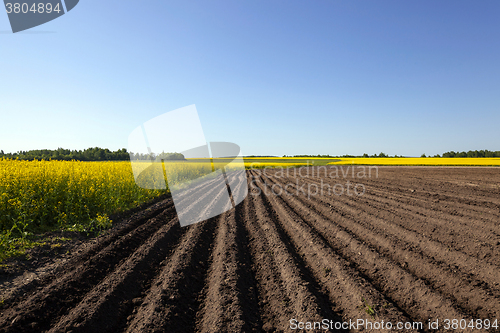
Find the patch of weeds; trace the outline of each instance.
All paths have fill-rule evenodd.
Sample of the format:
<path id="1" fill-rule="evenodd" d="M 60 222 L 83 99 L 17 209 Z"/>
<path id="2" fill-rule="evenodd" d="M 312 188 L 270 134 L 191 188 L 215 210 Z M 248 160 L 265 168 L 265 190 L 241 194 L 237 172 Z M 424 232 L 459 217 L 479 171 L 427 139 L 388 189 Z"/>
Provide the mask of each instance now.
<path id="1" fill-rule="evenodd" d="M 324 273 L 325 277 L 327 277 L 331 271 L 331 268 L 325 267 L 324 269 Z"/>
<path id="2" fill-rule="evenodd" d="M 13 257 L 23 257 L 27 260 L 31 260 L 33 259 L 30 254 L 26 253 L 26 251 L 36 247 L 44 246 L 49 244 L 52 249 L 56 249 L 61 248 L 64 242 L 71 240 L 70 238 L 60 237 L 55 237 L 51 238 L 26 232 L 21 233 L 13 233 L 12 230 L 0 235 L 0 262 Z M 54 240 L 57 243 L 51 244 Z M 21 238 L 17 236 L 21 234 Z"/>
<path id="3" fill-rule="evenodd" d="M 73 240 L 72 239 L 67 237 L 62 237 L 56 236 L 58 237 L 45 238 L 41 241 L 46 241 L 59 242 L 63 243 L 69 241 Z"/>
<path id="4" fill-rule="evenodd" d="M 282 305 L 285 307 L 288 307 L 290 304 L 290 300 L 288 299 L 286 299 L 282 301 Z"/>
<path id="5" fill-rule="evenodd" d="M 0 301 L 0 309 L 3 308 L 4 304 L 5 306 L 5 302 L 2 298 Z"/>
<path id="6" fill-rule="evenodd" d="M 112 222 L 106 214 L 103 215 L 99 214 L 88 222 L 84 224 L 75 224 L 67 228 L 66 230 L 71 231 L 75 231 L 83 233 L 87 235 L 87 237 L 94 236 L 98 236 L 104 231 L 112 227 Z"/>
<path id="7" fill-rule="evenodd" d="M 264 251 L 271 256 L 275 255 L 274 254 L 273 251 L 269 249 L 269 250 Z"/>
<path id="8" fill-rule="evenodd" d="M 26 231 L 27 224 L 24 224 L 15 222 L 11 228 L 11 229 L 4 232 L 0 234 L 0 262 L 7 258 L 15 256 L 24 254 L 25 247 L 29 245 L 28 235 L 32 235 Z"/>
<path id="9" fill-rule="evenodd" d="M 362 306 L 365 312 L 369 315 L 374 319 L 376 315 L 376 311 L 374 307 L 374 306 L 369 305 L 365 298 L 362 298 L 363 304 Z"/>
<path id="10" fill-rule="evenodd" d="M 0 262 L 8 258 L 25 255 L 26 250 L 38 245 L 38 243 L 33 241 L 27 236 L 30 236 L 26 234 L 19 238 L 15 238 L 9 233 L 4 234 L 0 234 Z"/>

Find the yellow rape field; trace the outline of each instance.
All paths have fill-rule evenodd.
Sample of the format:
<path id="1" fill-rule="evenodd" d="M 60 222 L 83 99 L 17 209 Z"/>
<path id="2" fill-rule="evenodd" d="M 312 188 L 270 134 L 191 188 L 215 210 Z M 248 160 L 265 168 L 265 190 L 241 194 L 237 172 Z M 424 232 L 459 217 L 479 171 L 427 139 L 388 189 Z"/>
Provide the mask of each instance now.
<path id="1" fill-rule="evenodd" d="M 135 183 L 130 162 L 91 162 L 69 161 L 29 161 L 0 159 L 0 232 L 12 231 L 18 235 L 26 231 L 37 233 L 57 229 L 62 229 L 87 223 L 93 219 L 130 208 L 167 192 L 169 190 L 149 190 L 141 188 Z M 196 161 L 176 162 L 168 167 L 171 184 L 194 179 L 212 171 L 207 169 L 207 160 L 200 164 Z M 244 165 L 248 168 L 274 167 L 278 166 L 287 167 L 302 165 L 307 165 L 306 161 L 279 159 L 245 161 Z M 241 162 L 224 165 L 232 160 L 213 163 L 216 168 L 223 166 L 230 168 L 236 166 L 242 167 Z M 143 166 L 148 167 L 149 163 L 134 163 L 135 168 Z M 154 165 L 160 168 L 156 173 L 162 174 L 161 165 Z M 144 176 L 148 177 L 147 171 Z"/>
<path id="2" fill-rule="evenodd" d="M 272 161 L 268 162 L 260 161 L 256 161 L 246 160 L 245 163 L 245 167 L 248 169 L 254 169 L 272 167 L 280 167 L 284 168 L 296 166 L 305 166 L 312 165 L 312 163 L 302 162 L 287 162 L 285 158 L 283 158 L 283 161 Z"/>
<path id="3" fill-rule="evenodd" d="M 413 158 L 401 157 L 393 158 L 389 157 L 387 158 L 338 158 L 341 161 L 329 163 L 331 165 L 375 165 L 399 165 L 443 166 L 500 166 L 500 158 L 457 158 L 431 157 Z"/>
<path id="4" fill-rule="evenodd" d="M 67 161 L 25 161 L 0 159 L 0 231 L 4 233 L 8 231 L 16 233 L 33 232 L 40 232 L 56 229 L 64 229 L 70 226 L 77 226 L 93 220 L 104 221 L 106 215 L 124 210 L 149 200 L 160 195 L 166 191 L 142 189 L 136 186 L 129 162 L 89 162 Z"/>

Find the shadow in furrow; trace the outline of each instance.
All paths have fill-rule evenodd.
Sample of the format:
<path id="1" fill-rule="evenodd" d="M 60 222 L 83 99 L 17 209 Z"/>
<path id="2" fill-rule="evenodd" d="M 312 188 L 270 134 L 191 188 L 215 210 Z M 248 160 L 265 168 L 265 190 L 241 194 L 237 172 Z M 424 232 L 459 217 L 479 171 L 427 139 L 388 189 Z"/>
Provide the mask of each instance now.
<path id="1" fill-rule="evenodd" d="M 258 197 L 260 197 L 264 206 L 274 221 L 276 228 L 282 241 L 285 245 L 288 251 L 296 263 L 296 266 L 299 270 L 302 279 L 307 282 L 307 289 L 315 296 L 319 306 L 319 310 L 323 318 L 327 318 L 336 322 L 343 322 L 342 318 L 339 314 L 335 313 L 332 309 L 335 305 L 331 303 L 328 295 L 323 292 L 323 289 L 315 278 L 313 273 L 307 268 L 307 264 L 300 255 L 298 250 L 293 243 L 288 237 L 286 232 L 282 228 L 277 212 L 275 211 L 266 195 L 262 194 Z M 342 331 L 348 332 L 348 330 L 339 330 Z"/>
<path id="2" fill-rule="evenodd" d="M 247 322 L 252 330 L 260 330 L 263 324 L 262 318 L 261 317 L 262 309 L 259 305 L 259 291 L 257 285 L 256 273 L 252 267 L 252 260 L 250 250 L 249 233 L 244 226 L 245 208 L 245 201 L 236 206 L 235 216 L 236 220 L 236 224 L 237 257 L 238 266 L 237 271 L 238 280 L 237 281 L 237 286 L 239 293 L 240 302 L 244 308 L 245 321 Z M 248 197 L 244 200 L 249 200 L 252 198 Z"/>

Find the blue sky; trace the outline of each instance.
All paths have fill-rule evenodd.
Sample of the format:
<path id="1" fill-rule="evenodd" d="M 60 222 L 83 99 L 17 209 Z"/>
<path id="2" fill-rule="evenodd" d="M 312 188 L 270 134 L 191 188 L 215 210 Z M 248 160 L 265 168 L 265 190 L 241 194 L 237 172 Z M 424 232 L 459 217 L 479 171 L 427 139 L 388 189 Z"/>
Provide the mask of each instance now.
<path id="1" fill-rule="evenodd" d="M 240 145 L 245 155 L 341 154 L 384 153 L 412 156 L 475 149 L 500 150 L 500 1 L 325 1 L 321 0 L 211 1 L 110 1 L 82 0 L 71 12 L 51 22 L 24 32 L 11 34 L 7 14 L 0 15 L 0 148 L 7 152 L 47 148 L 82 149 L 97 146 L 114 150 L 127 146 L 128 135 L 135 127 L 160 114 L 192 104 L 196 105 L 208 141 L 230 141 Z"/>

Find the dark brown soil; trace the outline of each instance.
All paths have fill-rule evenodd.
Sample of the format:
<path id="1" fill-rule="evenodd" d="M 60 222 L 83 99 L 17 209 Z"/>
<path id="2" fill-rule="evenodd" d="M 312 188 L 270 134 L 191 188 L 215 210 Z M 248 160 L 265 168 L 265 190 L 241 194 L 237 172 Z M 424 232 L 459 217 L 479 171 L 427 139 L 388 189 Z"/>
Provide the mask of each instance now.
<path id="1" fill-rule="evenodd" d="M 344 167 L 338 178 L 318 173 L 318 169 L 303 177 L 285 176 L 276 171 L 253 170 L 248 172 L 249 196 L 234 209 L 212 219 L 183 228 L 179 226 L 172 200 L 165 199 L 128 217 L 103 236 L 65 249 L 64 255 L 50 252 L 61 260 L 40 263 L 43 272 L 17 288 L 0 293 L 4 298 L 0 311 L 0 332 L 196 332 L 387 331 L 373 328 L 315 329 L 291 330 L 291 321 L 315 323 L 327 318 L 329 323 L 363 320 L 373 322 L 407 323 L 422 322 L 422 328 L 400 330 L 406 332 L 482 331 L 470 329 L 445 329 L 446 319 L 464 320 L 469 325 L 473 318 L 500 322 L 500 168 L 430 167 L 378 167 L 378 175 L 362 177 Z M 346 188 L 350 181 L 351 194 L 313 193 L 315 188 Z M 356 195 L 352 189 L 357 184 L 364 184 L 364 195 Z M 439 330 L 430 329 L 427 323 L 439 320 Z"/>

